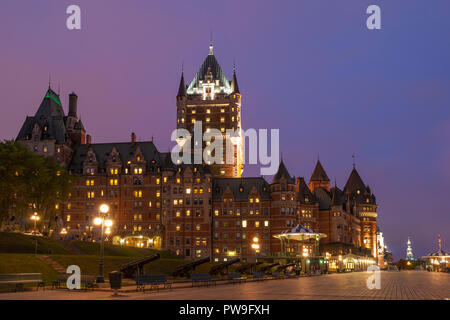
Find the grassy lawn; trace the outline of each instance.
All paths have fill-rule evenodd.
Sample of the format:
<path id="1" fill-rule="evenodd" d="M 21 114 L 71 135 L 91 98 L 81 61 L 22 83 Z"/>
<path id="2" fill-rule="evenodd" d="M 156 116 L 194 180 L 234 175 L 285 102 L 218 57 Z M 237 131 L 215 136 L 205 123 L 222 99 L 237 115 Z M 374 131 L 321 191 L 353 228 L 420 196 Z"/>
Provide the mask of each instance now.
<path id="1" fill-rule="evenodd" d="M 176 257 L 172 255 L 165 251 L 161 251 L 150 249 L 139 248 L 106 244 L 105 245 L 105 256 L 122 256 L 133 257 L 137 258 L 142 257 L 153 255 L 156 253 L 160 254 L 161 258 L 176 259 Z M 80 241 L 73 241 L 72 244 L 88 255 L 98 255 L 100 250 L 100 245 L 99 243 Z"/>
<path id="2" fill-rule="evenodd" d="M 0 253 L 0 274 L 17 273 L 42 273 L 43 280 L 49 283 L 57 277 L 57 272 L 52 268 L 45 263 L 34 256 L 34 254 L 10 254 Z M 6 291 L 11 290 L 12 287 L 2 285 L 0 287 L 0 291 Z"/>
<path id="3" fill-rule="evenodd" d="M 0 232 L 0 253 L 35 253 L 36 242 L 37 240 L 37 254 L 70 254 L 70 251 L 69 251 L 56 241 L 43 237 L 30 236 L 18 233 Z"/>

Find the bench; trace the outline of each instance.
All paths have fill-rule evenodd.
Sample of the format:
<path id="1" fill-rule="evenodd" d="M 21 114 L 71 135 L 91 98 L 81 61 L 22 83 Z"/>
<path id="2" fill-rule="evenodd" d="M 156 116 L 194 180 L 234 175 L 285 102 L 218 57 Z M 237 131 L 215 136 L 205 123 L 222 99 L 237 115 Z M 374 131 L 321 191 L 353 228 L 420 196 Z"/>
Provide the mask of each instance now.
<path id="1" fill-rule="evenodd" d="M 24 284 L 37 284 L 37 291 L 41 286 L 45 291 L 45 283 L 42 279 L 42 273 L 19 273 L 17 274 L 0 274 L 0 285 L 15 285 L 15 291 L 24 291 Z"/>
<path id="2" fill-rule="evenodd" d="M 262 272 L 253 272 L 253 279 L 258 280 L 262 280 L 262 282 L 265 278 L 264 273 Z"/>
<path id="3" fill-rule="evenodd" d="M 141 288 L 144 293 L 145 291 L 145 285 L 150 285 L 150 289 L 151 291 L 154 287 L 155 288 L 159 291 L 159 286 L 162 285 L 166 288 L 171 288 L 172 284 L 172 282 L 167 281 L 167 276 L 163 274 L 145 274 L 143 275 L 137 275 L 135 279 L 136 281 L 137 290 L 138 292 Z"/>
<path id="4" fill-rule="evenodd" d="M 242 274 L 237 272 L 233 272 L 228 274 L 228 280 L 229 280 L 233 283 L 239 282 L 239 283 L 247 281 L 246 280 L 246 278 L 242 276 Z"/>
<path id="5" fill-rule="evenodd" d="M 92 274 L 82 274 L 80 277 L 80 284 L 84 286 L 86 290 L 91 289 L 93 290 L 96 285 L 95 283 L 96 279 L 97 276 Z M 58 276 L 57 280 L 53 281 L 52 286 L 53 289 L 60 288 L 61 284 L 62 283 L 67 284 L 67 280 L 71 275 L 72 274 L 63 273 L 59 273 Z"/>
<path id="6" fill-rule="evenodd" d="M 198 284 L 204 283 L 208 286 L 213 283 L 216 285 L 216 280 L 214 279 L 212 279 L 211 275 L 207 273 L 192 273 L 191 275 L 192 285 L 193 287 L 195 283 L 200 283 Z"/>

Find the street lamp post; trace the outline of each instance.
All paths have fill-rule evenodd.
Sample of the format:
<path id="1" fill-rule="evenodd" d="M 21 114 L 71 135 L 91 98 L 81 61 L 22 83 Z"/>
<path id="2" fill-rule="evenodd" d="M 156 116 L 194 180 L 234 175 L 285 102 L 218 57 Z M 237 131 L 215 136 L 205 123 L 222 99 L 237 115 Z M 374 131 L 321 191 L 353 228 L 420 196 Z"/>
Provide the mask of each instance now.
<path id="1" fill-rule="evenodd" d="M 35 213 L 31 216 L 31 220 L 35 221 L 34 222 L 34 226 L 33 233 L 37 234 L 35 233 L 37 233 L 36 230 L 36 224 L 38 220 L 39 222 L 40 218 L 37 214 L 37 212 L 33 212 Z"/>
<path id="2" fill-rule="evenodd" d="M 97 225 L 101 225 L 101 237 L 100 252 L 99 267 L 99 271 L 96 282 L 99 283 L 104 283 L 103 267 L 104 265 L 104 240 L 105 226 L 107 227 L 106 232 L 108 234 L 110 233 L 110 229 L 108 228 L 112 226 L 112 220 L 108 219 L 107 218 L 107 214 L 109 211 L 109 206 L 106 204 L 102 204 L 99 209 L 100 213 L 100 216 L 94 219 L 94 224 Z"/>
<path id="3" fill-rule="evenodd" d="M 255 262 L 257 259 L 257 255 L 259 252 L 260 251 L 259 238 L 255 236 L 253 239 L 253 244 L 251 246 L 255 251 Z"/>

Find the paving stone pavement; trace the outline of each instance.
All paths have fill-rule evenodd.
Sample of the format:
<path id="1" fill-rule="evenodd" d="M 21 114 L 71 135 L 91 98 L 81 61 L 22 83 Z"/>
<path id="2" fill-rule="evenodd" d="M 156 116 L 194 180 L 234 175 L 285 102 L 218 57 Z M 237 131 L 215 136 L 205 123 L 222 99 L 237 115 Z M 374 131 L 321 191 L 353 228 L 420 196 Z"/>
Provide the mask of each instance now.
<path id="1" fill-rule="evenodd" d="M 121 292 L 118 297 L 113 297 L 111 292 L 97 291 L 85 291 L 53 290 L 4 293 L 0 294 L 0 300 L 17 299 L 94 300 L 117 299 L 142 300 L 156 300 L 160 299 L 171 300 L 213 300 L 217 299 L 228 300 L 250 299 L 255 300 L 338 300 L 368 299 L 387 300 L 409 300 L 450 299 L 450 274 L 421 271 L 403 271 L 399 272 L 381 272 L 381 288 L 369 290 L 365 283 L 370 274 L 363 272 L 340 274 L 333 274 L 315 277 L 307 277 L 259 282 L 251 282 L 243 284 L 232 284 L 204 287 L 186 288 L 170 290 L 162 290 L 158 292 Z"/>

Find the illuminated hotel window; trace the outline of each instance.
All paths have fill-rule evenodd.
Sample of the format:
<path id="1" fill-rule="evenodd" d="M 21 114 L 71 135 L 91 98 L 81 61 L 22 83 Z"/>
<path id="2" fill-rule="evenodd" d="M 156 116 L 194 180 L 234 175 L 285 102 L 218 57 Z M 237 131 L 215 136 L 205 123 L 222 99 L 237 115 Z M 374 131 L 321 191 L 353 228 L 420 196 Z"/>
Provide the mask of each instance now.
<path id="1" fill-rule="evenodd" d="M 176 231 L 180 231 L 181 228 L 179 224 L 177 224 L 176 227 Z"/>
<path id="2" fill-rule="evenodd" d="M 242 227 L 245 228 L 247 227 L 247 222 L 248 221 L 244 220 L 242 222 Z"/>
<path id="3" fill-rule="evenodd" d="M 221 123 L 224 123 L 225 122 L 225 118 L 223 117 L 221 117 L 220 120 Z"/>
<path id="4" fill-rule="evenodd" d="M 199 188 L 199 193 L 202 194 L 203 192 L 203 188 Z"/>
<path id="5" fill-rule="evenodd" d="M 180 211 L 177 211 L 176 213 L 176 217 L 181 217 L 181 215 Z"/>
<path id="6" fill-rule="evenodd" d="M 137 198 L 143 197 L 141 196 L 143 195 L 141 190 L 136 190 L 135 192 L 134 190 L 134 196 Z"/>
<path id="7" fill-rule="evenodd" d="M 269 221 L 265 220 L 267 221 L 264 221 L 264 226 L 267 227 L 269 226 Z"/>
<path id="8" fill-rule="evenodd" d="M 160 179 L 158 177 L 156 180 L 156 184 L 160 185 L 158 184 L 160 184 Z"/>
<path id="9" fill-rule="evenodd" d="M 219 210 L 216 209 L 214 212 L 215 216 L 218 216 L 219 214 Z"/>
<path id="10" fill-rule="evenodd" d="M 190 210 L 186 210 L 186 216 L 190 216 Z"/>
<path id="11" fill-rule="evenodd" d="M 156 220 L 158 220 L 159 222 L 160 218 L 160 214 L 157 214 L 156 216 Z"/>
<path id="12" fill-rule="evenodd" d="M 189 188 L 186 189 L 186 194 L 190 194 L 191 193 L 191 189 Z"/>
<path id="13" fill-rule="evenodd" d="M 88 198 L 94 198 L 95 196 L 94 192 L 92 191 L 87 193 Z"/>
<path id="14" fill-rule="evenodd" d="M 178 205 L 178 200 L 176 199 L 174 199 L 173 202 L 174 205 Z"/>
<path id="15" fill-rule="evenodd" d="M 259 198 L 255 198 L 255 202 L 258 203 L 259 203 Z"/>
<path id="16" fill-rule="evenodd" d="M 69 222 L 70 222 L 71 218 L 71 216 L 69 215 L 66 216 L 66 221 Z"/>
<path id="17" fill-rule="evenodd" d="M 196 112 L 195 108 L 194 110 L 193 108 L 191 112 L 193 113 L 191 114 L 193 114 L 197 113 Z"/>
<path id="18" fill-rule="evenodd" d="M 223 127 L 222 126 L 220 130 L 222 131 L 220 132 L 225 132 L 225 128 Z"/>
<path id="19" fill-rule="evenodd" d="M 206 119 L 206 122 L 210 122 L 210 118 L 208 116 Z M 209 128 L 208 127 L 208 129 L 209 129 Z"/>
<path id="20" fill-rule="evenodd" d="M 206 113 L 209 114 L 211 113 L 210 109 L 206 109 Z"/>
<path id="21" fill-rule="evenodd" d="M 160 197 L 160 192 L 158 190 L 156 193 L 156 197 Z"/>
<path id="22" fill-rule="evenodd" d="M 224 113 L 225 111 L 225 109 L 223 108 L 221 108 L 221 113 Z"/>
<path id="23" fill-rule="evenodd" d="M 196 226 L 196 230 L 199 231 L 200 231 L 200 224 L 197 224 Z"/>
<path id="24" fill-rule="evenodd" d="M 183 118 L 181 118 L 181 123 L 184 123 L 185 121 L 185 119 Z"/>
<path id="25" fill-rule="evenodd" d="M 191 120 L 191 124 L 192 122 L 194 124 L 196 120 L 194 119 L 196 118 L 192 118 Z"/>
<path id="26" fill-rule="evenodd" d="M 163 177 L 163 182 L 166 183 L 167 181 L 167 177 Z"/>
<path id="27" fill-rule="evenodd" d="M 259 221 L 255 221 L 255 227 L 259 227 L 260 223 Z"/>

